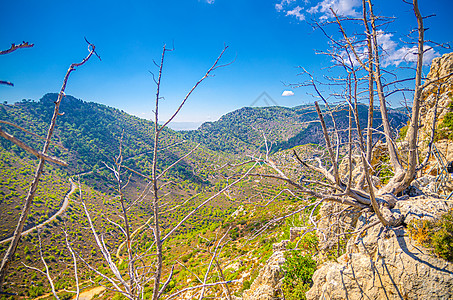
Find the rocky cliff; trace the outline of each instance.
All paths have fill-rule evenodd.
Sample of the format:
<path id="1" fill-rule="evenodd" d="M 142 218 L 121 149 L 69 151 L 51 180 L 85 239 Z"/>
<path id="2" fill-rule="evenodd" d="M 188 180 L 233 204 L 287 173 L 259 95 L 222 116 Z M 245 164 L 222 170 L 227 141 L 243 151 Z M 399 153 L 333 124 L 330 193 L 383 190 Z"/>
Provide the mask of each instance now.
<path id="1" fill-rule="evenodd" d="M 410 236 L 408 226 L 415 224 L 424 224 L 428 221 L 434 222 L 452 209 L 453 203 L 436 197 L 438 179 L 447 162 L 453 160 L 453 75 L 434 83 L 426 88 L 422 96 L 419 147 L 421 161 L 427 156 L 434 126 L 434 145 L 427 165 L 423 171 L 434 176 L 425 176 L 416 180 L 414 186 L 424 191 L 429 191 L 430 196 L 422 195 L 398 202 L 390 212 L 394 216 L 402 219 L 402 226 L 395 228 L 386 228 L 381 225 L 369 226 L 378 219 L 373 215 L 361 214 L 355 229 L 356 234 L 348 241 L 345 254 L 339 257 L 337 261 L 324 263 L 313 275 L 313 286 L 307 294 L 307 299 L 453 299 L 453 264 L 434 254 L 432 250 L 424 247 Z M 453 52 L 434 59 L 427 80 L 436 80 L 453 72 Z M 448 182 L 449 176 L 444 172 L 444 182 Z"/>
<path id="2" fill-rule="evenodd" d="M 281 280 L 285 274 L 281 268 L 285 261 L 284 254 L 285 247 L 283 243 L 280 248 L 279 246 L 275 247 L 274 245 L 274 252 L 272 256 L 267 261 L 265 266 L 261 269 L 257 278 L 253 282 L 249 290 L 247 290 L 244 292 L 242 300 L 266 300 L 281 299 Z"/>
<path id="3" fill-rule="evenodd" d="M 426 157 L 429 143 L 431 140 L 433 126 L 435 126 L 434 144 L 436 148 L 445 162 L 453 160 L 453 140 L 451 139 L 453 132 L 453 128 L 449 122 L 453 113 L 453 75 L 432 84 L 424 90 L 421 103 L 420 129 L 419 142 L 420 157 L 422 160 Z M 453 72 L 453 53 L 449 53 L 433 60 L 428 76 L 428 80 L 434 80 L 444 77 Z M 439 158 L 435 155 L 431 155 L 429 162 L 424 171 L 432 175 L 437 175 L 440 171 L 441 167 L 438 163 Z M 436 115 L 436 122 L 434 122 Z"/>

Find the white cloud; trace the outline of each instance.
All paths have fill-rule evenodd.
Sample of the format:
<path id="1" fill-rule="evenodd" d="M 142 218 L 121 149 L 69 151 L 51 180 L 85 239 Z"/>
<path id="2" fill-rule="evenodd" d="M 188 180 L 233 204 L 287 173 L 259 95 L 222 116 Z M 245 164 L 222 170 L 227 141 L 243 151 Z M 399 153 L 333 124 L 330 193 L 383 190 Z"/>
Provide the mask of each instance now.
<path id="1" fill-rule="evenodd" d="M 418 50 L 416 46 L 410 47 L 412 48 L 407 47 L 403 47 L 395 50 L 389 53 L 388 52 L 388 56 L 384 56 L 384 66 L 393 65 L 397 66 L 402 63 L 410 62 L 415 63 L 417 60 L 417 56 Z M 427 46 L 426 45 L 425 50 L 423 57 L 423 65 L 430 65 L 433 59 L 441 55 L 431 47 Z"/>
<path id="2" fill-rule="evenodd" d="M 305 20 L 304 12 L 312 14 L 320 14 L 320 19 L 327 19 L 332 17 L 331 8 L 339 15 L 344 16 L 354 17 L 359 16 L 359 12 L 356 11 L 356 8 L 360 7 L 362 1 L 358 0 L 327 0 L 317 1 L 318 3 L 314 6 L 306 8 L 309 4 L 311 0 L 280 0 L 280 2 L 275 5 L 275 9 L 279 12 L 284 12 L 288 16 L 292 16 L 296 17 L 299 21 Z M 297 2 L 299 5 L 295 6 Z"/>
<path id="3" fill-rule="evenodd" d="M 206 1 L 208 4 L 212 4 L 216 1 L 214 0 L 207 0 Z"/>
<path id="4" fill-rule="evenodd" d="M 295 95 L 294 94 L 294 92 L 289 90 L 285 90 L 285 92 L 284 90 L 281 96 L 286 97 Z"/>
<path id="5" fill-rule="evenodd" d="M 418 50 L 416 46 L 410 47 L 402 46 L 404 47 L 399 48 L 396 42 L 392 40 L 394 34 L 386 33 L 385 34 L 382 30 L 378 32 L 378 43 L 381 47 L 383 56 L 382 63 L 384 67 L 391 65 L 398 66 L 402 63 L 415 62 L 417 61 L 417 56 Z M 424 65 L 430 65 L 434 58 L 441 55 L 431 47 L 425 45 L 425 50 L 423 62 Z"/>
<path id="6" fill-rule="evenodd" d="M 359 0 L 323 0 L 315 6 L 308 9 L 307 12 L 313 14 L 322 13 L 320 19 L 327 19 L 333 17 L 332 12 L 330 11 L 330 7 L 338 15 L 351 17 L 355 17 L 359 15 L 359 12 L 355 11 L 357 7 L 360 7 L 361 3 Z"/>
<path id="7" fill-rule="evenodd" d="M 305 20 L 305 17 L 300 11 L 303 9 L 299 6 L 298 6 L 293 9 L 294 10 L 287 11 L 286 16 L 295 16 L 298 20 L 302 21 Z"/>
<path id="8" fill-rule="evenodd" d="M 297 1 L 295 0 L 281 0 L 281 2 L 276 4 L 275 5 L 276 10 L 280 12 L 281 11 L 287 6 L 291 3 Z"/>
<path id="9" fill-rule="evenodd" d="M 380 60 L 382 67 L 387 67 L 392 65 L 396 67 L 403 63 L 415 63 L 417 60 L 417 46 L 409 47 L 404 46 L 399 48 L 397 41 L 395 43 L 393 34 L 385 32 L 381 30 L 377 32 L 377 39 L 380 49 L 381 58 Z M 425 50 L 423 64 L 426 65 L 430 65 L 433 59 L 441 55 L 431 47 L 425 45 Z M 363 44 L 357 52 L 358 52 L 360 59 L 367 60 L 368 56 L 368 48 Z M 348 63 L 347 53 L 344 51 L 340 54 L 346 62 Z M 358 63 L 355 57 L 351 57 L 352 64 L 357 66 Z"/>

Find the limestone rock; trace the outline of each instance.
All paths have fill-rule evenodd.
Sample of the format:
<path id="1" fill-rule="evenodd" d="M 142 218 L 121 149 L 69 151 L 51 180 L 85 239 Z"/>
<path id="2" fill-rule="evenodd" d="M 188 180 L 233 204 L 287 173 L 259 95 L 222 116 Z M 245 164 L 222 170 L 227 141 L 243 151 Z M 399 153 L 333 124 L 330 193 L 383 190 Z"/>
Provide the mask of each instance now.
<path id="1" fill-rule="evenodd" d="M 243 300 L 272 300 L 279 299 L 279 295 L 281 280 L 283 277 L 283 271 L 280 267 L 285 263 L 284 252 L 282 251 L 275 251 L 266 263 L 266 265 L 261 269 L 257 278 L 253 282 L 249 290 L 246 290 L 243 295 Z"/>
<path id="2" fill-rule="evenodd" d="M 440 215 L 447 213 L 452 207 L 452 203 L 450 202 L 442 201 L 441 199 L 431 198 L 422 197 L 416 197 L 410 200 L 406 201 L 398 201 L 395 207 L 395 210 L 400 212 L 403 216 L 405 224 L 409 224 L 412 221 L 416 219 L 420 219 L 432 221 L 438 219 Z"/>
<path id="3" fill-rule="evenodd" d="M 235 271 L 236 271 L 241 267 L 243 266 L 243 261 L 239 260 L 239 261 L 234 262 L 225 267 L 225 269 L 231 269 Z"/>
<path id="4" fill-rule="evenodd" d="M 319 220 L 318 225 L 317 235 L 319 242 L 321 253 L 321 257 L 329 251 L 337 247 L 338 240 L 335 235 L 349 231 L 353 231 L 360 213 L 357 211 L 349 209 L 345 209 L 343 205 L 331 202 L 324 202 L 319 212 L 318 216 Z"/>
<path id="5" fill-rule="evenodd" d="M 447 113 L 451 111 L 450 105 L 453 99 L 453 76 L 450 76 L 449 78 L 439 81 L 442 85 L 438 97 L 438 83 L 429 86 L 424 90 L 421 101 L 420 114 L 420 122 L 422 126 L 419 133 L 419 147 L 421 160 L 427 156 L 428 149 L 428 145 L 431 139 L 431 134 L 433 126 L 434 115 L 437 111 L 436 131 L 437 137 L 435 141 L 435 146 L 444 158 L 443 164 L 453 160 L 453 141 L 442 137 L 452 133 L 446 128 L 441 128 L 442 121 Z M 433 60 L 428 77 L 429 80 L 433 80 L 449 74 L 453 71 L 453 53 L 449 53 Z M 436 176 L 441 172 L 442 166 L 438 164 L 436 156 L 431 155 L 428 165 L 425 167 L 424 172 L 431 175 Z M 443 187 L 447 192 L 453 190 L 453 186 L 450 182 L 447 186 Z M 445 130 L 445 134 L 437 135 Z M 436 112 L 436 101 L 438 102 Z"/>
<path id="6" fill-rule="evenodd" d="M 430 79 L 433 79 L 445 76 L 453 72 L 453 52 L 445 54 L 441 57 L 434 58 L 431 64 L 430 72 L 429 72 L 427 77 Z"/>
<path id="7" fill-rule="evenodd" d="M 284 251 L 287 249 L 287 246 L 289 242 L 289 240 L 283 240 L 279 243 L 276 243 L 272 245 L 273 247 L 273 252 Z"/>
<path id="8" fill-rule="evenodd" d="M 413 181 L 411 185 L 426 193 L 430 194 L 435 193 L 436 189 L 436 176 L 426 175 L 425 175 Z"/>
<path id="9" fill-rule="evenodd" d="M 336 261 L 325 264 L 315 272 L 313 279 L 314 284 L 307 294 L 307 299 L 411 299 L 453 299 L 453 264 L 435 256 L 429 250 L 422 247 L 410 238 L 403 226 L 395 228 L 385 228 L 379 224 L 368 229 L 365 235 L 357 239 L 351 238 L 347 245 L 347 252 Z M 401 214 L 407 222 L 414 218 L 434 218 L 449 209 L 451 205 L 436 199 L 427 199 L 423 197 L 419 197 L 413 201 L 399 201 L 392 212 Z M 358 229 L 376 220 L 375 216 L 368 220 L 364 217 L 360 217 L 358 223 Z"/>

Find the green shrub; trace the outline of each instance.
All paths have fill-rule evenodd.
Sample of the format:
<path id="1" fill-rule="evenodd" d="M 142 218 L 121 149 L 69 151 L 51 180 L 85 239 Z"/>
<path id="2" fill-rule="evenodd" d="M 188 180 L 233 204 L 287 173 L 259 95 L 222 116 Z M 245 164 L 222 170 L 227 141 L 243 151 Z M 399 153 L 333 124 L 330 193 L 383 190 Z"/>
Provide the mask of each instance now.
<path id="1" fill-rule="evenodd" d="M 120 293 L 116 293 L 112 298 L 112 300 L 126 300 L 127 298 Z"/>
<path id="2" fill-rule="evenodd" d="M 282 267 L 285 272 L 285 276 L 283 281 L 282 290 L 286 300 L 295 300 L 306 299 L 305 293 L 309 290 L 312 283 L 312 278 L 317 266 L 316 263 L 309 254 L 302 255 L 301 251 L 285 252 L 285 257 L 286 261 Z"/>
<path id="3" fill-rule="evenodd" d="M 44 291 L 42 287 L 40 286 L 30 286 L 30 288 L 28 290 L 28 295 L 33 298 L 36 297 L 40 296 L 44 294 Z"/>
<path id="4" fill-rule="evenodd" d="M 409 126 L 409 121 L 408 124 L 400 129 L 399 132 L 399 136 L 398 140 L 404 140 L 407 134 L 407 133 Z"/>
<path id="5" fill-rule="evenodd" d="M 410 223 L 408 227 L 409 233 L 411 237 L 424 247 L 431 248 L 440 257 L 449 261 L 453 261 L 453 208 L 449 212 L 441 216 L 440 220 L 434 221 L 419 220 Z"/>
<path id="6" fill-rule="evenodd" d="M 441 123 L 436 131 L 435 140 L 436 141 L 443 139 L 453 139 L 453 100 L 448 106 L 449 111 L 446 113 Z"/>
<path id="7" fill-rule="evenodd" d="M 434 250 L 439 256 L 449 261 L 453 261 L 453 210 L 450 210 L 450 212 L 442 216 L 442 218 L 436 224 L 439 228 L 433 235 L 432 239 Z"/>

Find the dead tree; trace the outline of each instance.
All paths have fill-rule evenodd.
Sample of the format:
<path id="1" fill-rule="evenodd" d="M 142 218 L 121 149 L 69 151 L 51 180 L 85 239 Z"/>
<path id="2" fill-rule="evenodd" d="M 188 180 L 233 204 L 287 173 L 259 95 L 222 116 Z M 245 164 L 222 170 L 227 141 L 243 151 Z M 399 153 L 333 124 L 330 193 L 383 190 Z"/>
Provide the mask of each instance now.
<path id="1" fill-rule="evenodd" d="M 335 85 L 336 89 L 332 95 L 343 102 L 343 107 L 349 110 L 349 126 L 347 139 L 339 137 L 332 110 L 320 87 L 321 83 L 317 81 L 310 74 L 307 82 L 293 86 L 311 86 L 315 90 L 315 94 L 324 105 L 324 109 L 315 101 L 316 109 L 324 138 L 327 159 L 323 161 L 318 157 L 314 159 L 316 164 L 304 159 L 294 150 L 294 157 L 303 167 L 321 175 L 323 180 L 294 179 L 283 172 L 281 167 L 266 158 L 256 158 L 255 161 L 265 163 L 271 172 L 251 174 L 257 176 L 278 179 L 287 183 L 295 190 L 315 197 L 323 201 L 330 201 L 346 205 L 361 210 L 372 210 L 384 226 L 395 226 L 400 224 L 401 219 L 392 215 L 388 208 L 392 208 L 399 199 L 398 195 L 410 185 L 420 167 L 418 163 L 417 148 L 420 108 L 420 101 L 423 89 L 453 74 L 434 80 L 428 80 L 422 83 L 422 72 L 424 53 L 430 49 L 425 46 L 425 37 L 424 19 L 419 10 L 417 0 L 413 0 L 410 4 L 413 10 L 417 23 L 416 55 L 416 65 L 413 79 L 397 79 L 384 81 L 386 76 L 392 75 L 383 65 L 382 60 L 386 53 L 379 43 L 379 36 L 384 33 L 380 29 L 382 22 L 387 23 L 387 19 L 375 15 L 372 0 L 362 0 L 363 17 L 351 19 L 339 16 L 331 8 L 332 20 L 316 25 L 327 37 L 333 49 L 321 54 L 327 54 L 336 66 L 343 69 L 344 77 L 328 78 L 328 85 Z M 406 137 L 408 154 L 404 161 L 395 139 L 388 112 L 387 96 L 391 94 L 408 89 L 413 91 L 413 98 L 409 129 Z M 373 123 L 374 97 L 378 98 L 383 130 L 378 132 L 385 141 L 385 145 L 393 175 L 384 186 L 378 187 L 372 182 L 376 171 L 372 165 L 372 149 L 375 142 Z M 369 107 L 368 112 L 368 122 L 365 127 L 359 122 L 358 107 L 359 98 L 365 98 L 361 95 L 367 95 Z M 352 171 L 352 154 L 356 152 L 360 159 L 361 175 L 355 184 L 351 181 Z M 338 153 L 339 146 L 346 146 L 345 157 L 349 170 L 348 174 L 339 174 L 338 168 L 341 163 Z M 344 24 L 347 22 L 359 22 L 364 28 L 357 30 L 365 35 L 349 35 Z M 414 82 L 414 88 L 395 89 L 396 84 L 410 81 Z M 334 26 L 341 36 L 335 39 L 326 30 L 326 26 Z M 326 119 L 327 114 L 330 118 L 333 125 L 329 130 Z M 337 92 L 339 83 L 345 86 L 343 92 Z M 307 73 L 303 68 L 303 73 L 306 77 Z M 313 188 L 314 183 L 318 188 Z"/>
<path id="2" fill-rule="evenodd" d="M 0 135 L 14 143 L 23 149 L 37 156 L 40 160 L 35 172 L 35 174 L 31 184 L 15 230 L 14 232 L 12 241 L 3 258 L 0 269 L 0 292 L 3 286 L 5 278 L 7 274 L 9 265 L 13 258 L 20 240 L 22 232 L 28 217 L 31 207 L 46 161 L 52 162 L 60 165 L 67 166 L 66 162 L 64 162 L 47 154 L 55 127 L 57 117 L 63 114 L 59 111 L 61 103 L 64 98 L 66 86 L 70 75 L 76 68 L 82 66 L 91 58 L 93 54 L 97 55 L 95 51 L 95 46 L 87 41 L 89 54 L 80 62 L 71 64 L 64 78 L 63 83 L 58 98 L 55 102 L 55 106 L 52 118 L 47 133 L 42 151 L 38 151 L 27 145 L 13 136 L 9 134 L 0 127 Z M 10 50 L 6 50 L 6 53 L 12 52 L 24 45 L 28 47 L 34 46 L 27 43 L 17 46 L 13 44 Z"/>
<path id="3" fill-rule="evenodd" d="M 120 217 L 118 221 L 112 220 L 106 220 L 118 228 L 124 238 L 119 248 L 124 247 L 127 255 L 125 259 L 116 260 L 112 257 L 109 245 L 104 239 L 104 234 L 96 225 L 92 216 L 94 212 L 89 210 L 83 197 L 80 200 L 96 243 L 96 247 L 100 250 L 103 260 L 107 264 L 108 272 L 104 272 L 88 262 L 85 257 L 78 256 L 90 270 L 103 279 L 99 284 L 114 292 L 119 293 L 128 299 L 143 299 L 145 287 L 152 285 L 152 295 L 151 299 L 155 300 L 163 297 L 168 285 L 173 278 L 174 264 L 168 274 L 164 274 L 164 244 L 183 224 L 203 207 L 225 191 L 242 180 L 252 170 L 254 166 L 247 173 L 212 195 L 189 211 L 163 236 L 162 231 L 162 214 L 166 212 L 163 208 L 165 204 L 165 196 L 164 189 L 170 182 L 164 180 L 168 172 L 194 152 L 199 147 L 196 146 L 163 169 L 158 169 L 159 161 L 158 152 L 160 151 L 165 140 L 163 136 L 164 130 L 171 121 L 176 117 L 196 88 L 216 70 L 230 64 L 219 64 L 228 47 L 225 46 L 213 64 L 188 92 L 174 112 L 164 123 L 160 123 L 159 115 L 162 97 L 160 91 L 166 54 L 174 49 L 169 49 L 164 45 L 159 63 L 155 63 L 158 68 L 158 76 L 153 77 L 156 87 L 154 114 L 154 123 L 152 160 L 151 167 L 152 171 L 150 176 L 141 173 L 123 165 L 122 143 L 120 143 L 119 153 L 114 159 L 112 164 L 104 164 L 114 175 L 120 209 L 118 213 Z M 144 178 L 147 183 L 144 193 L 149 193 L 152 212 L 147 221 L 134 230 L 130 222 L 130 209 L 136 204 L 147 200 L 142 196 L 136 199 L 128 199 L 123 192 L 129 182 L 130 177 L 129 172 Z M 144 251 L 140 251 L 131 247 L 137 237 L 143 229 L 151 230 L 153 234 L 153 243 Z M 204 280 L 200 285 L 189 289 L 200 289 L 203 295 L 207 287 L 221 285 L 227 288 L 229 282 L 224 280 L 214 283 L 207 283 L 206 279 L 209 272 L 213 272 L 211 266 L 214 262 L 219 269 L 220 266 L 217 261 L 218 251 L 213 251 L 212 259 Z M 125 272 L 120 271 L 119 265 L 123 261 L 128 265 Z M 180 291 L 168 297 L 176 296 L 184 291 Z M 121 249 L 116 252 L 118 257 Z M 223 240 L 222 238 L 217 246 L 217 248 Z"/>

